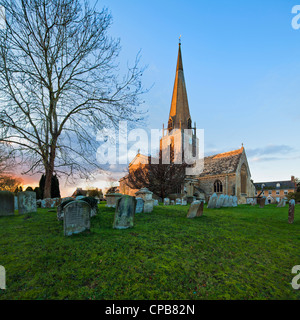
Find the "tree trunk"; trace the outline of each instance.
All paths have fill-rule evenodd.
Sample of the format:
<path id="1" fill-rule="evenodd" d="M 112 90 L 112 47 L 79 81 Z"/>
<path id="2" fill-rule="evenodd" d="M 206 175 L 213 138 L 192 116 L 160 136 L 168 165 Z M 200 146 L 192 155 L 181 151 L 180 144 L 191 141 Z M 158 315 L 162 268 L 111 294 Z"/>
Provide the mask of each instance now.
<path id="1" fill-rule="evenodd" d="M 44 198 L 44 199 L 49 198 L 51 198 L 51 185 L 52 181 L 53 169 L 47 168 L 46 171 L 45 179 L 44 196 L 43 194 Z"/>
<path id="2" fill-rule="evenodd" d="M 44 198 L 51 198 L 51 188 L 52 178 L 54 171 L 55 150 L 55 144 L 52 144 L 51 149 L 50 155 L 50 159 L 49 163 L 45 169 L 46 174 L 45 177 Z"/>

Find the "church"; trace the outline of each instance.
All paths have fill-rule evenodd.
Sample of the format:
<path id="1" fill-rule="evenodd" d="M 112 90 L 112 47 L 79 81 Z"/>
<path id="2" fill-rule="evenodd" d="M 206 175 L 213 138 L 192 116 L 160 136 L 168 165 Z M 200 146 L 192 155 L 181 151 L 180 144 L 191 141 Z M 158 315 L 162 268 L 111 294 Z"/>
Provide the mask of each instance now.
<path id="1" fill-rule="evenodd" d="M 249 166 L 244 146 L 239 149 L 211 156 L 204 157 L 204 167 L 201 174 L 190 176 L 186 176 L 184 184 L 177 188 L 177 194 L 170 195 L 170 198 L 194 197 L 198 199 L 207 201 L 212 194 L 236 195 L 240 204 L 246 204 L 246 198 L 255 196 L 255 187 L 252 180 Z M 192 119 L 190 113 L 184 75 L 181 48 L 181 43 L 179 43 L 177 65 L 171 105 L 167 128 L 163 128 L 163 132 L 160 147 L 163 150 L 169 146 L 174 145 L 174 140 L 179 141 L 180 148 L 183 148 L 186 140 L 191 144 L 192 153 L 194 154 L 197 146 L 196 123 L 192 127 Z M 129 165 L 129 171 L 147 162 L 148 156 L 138 153 Z M 126 176 L 120 180 L 119 192 L 134 196 L 137 190 L 130 189 L 126 183 Z M 188 128 L 190 133 L 189 139 L 185 139 L 184 135 Z"/>

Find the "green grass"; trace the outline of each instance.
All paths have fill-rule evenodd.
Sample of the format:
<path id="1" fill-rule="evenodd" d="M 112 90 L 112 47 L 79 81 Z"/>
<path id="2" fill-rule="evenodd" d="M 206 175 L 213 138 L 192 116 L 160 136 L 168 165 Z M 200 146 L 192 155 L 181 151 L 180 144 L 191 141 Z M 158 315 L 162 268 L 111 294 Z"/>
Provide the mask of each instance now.
<path id="1" fill-rule="evenodd" d="M 188 207 L 174 206 L 165 207 L 161 206 L 155 208 L 153 213 L 136 215 L 134 228 L 126 230 L 113 230 L 114 209 L 110 209 L 101 204 L 99 216 L 92 218 L 91 231 L 69 237 L 63 237 L 63 223 L 57 221 L 55 212 L 49 212 L 45 209 L 38 209 L 38 213 L 26 217 L 18 215 L 0 218 L 0 264 L 6 268 L 7 290 L 0 290 L 0 299 L 189 299 L 300 299 L 300 290 L 294 290 L 290 284 L 294 276 L 291 272 L 293 266 L 300 264 L 300 205 L 296 206 L 295 221 L 293 225 L 288 225 L 288 207 L 278 208 L 274 205 L 267 206 L 263 209 L 244 205 L 237 208 L 205 209 L 203 217 L 191 220 L 186 218 Z"/>

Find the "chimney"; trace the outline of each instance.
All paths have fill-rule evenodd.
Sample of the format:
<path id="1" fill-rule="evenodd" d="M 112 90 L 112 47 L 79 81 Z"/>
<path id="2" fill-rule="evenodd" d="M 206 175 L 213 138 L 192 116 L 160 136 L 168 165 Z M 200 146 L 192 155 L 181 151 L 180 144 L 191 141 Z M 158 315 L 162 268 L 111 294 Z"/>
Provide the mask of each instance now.
<path id="1" fill-rule="evenodd" d="M 291 181 L 294 182 L 295 182 L 295 176 L 291 176 Z"/>

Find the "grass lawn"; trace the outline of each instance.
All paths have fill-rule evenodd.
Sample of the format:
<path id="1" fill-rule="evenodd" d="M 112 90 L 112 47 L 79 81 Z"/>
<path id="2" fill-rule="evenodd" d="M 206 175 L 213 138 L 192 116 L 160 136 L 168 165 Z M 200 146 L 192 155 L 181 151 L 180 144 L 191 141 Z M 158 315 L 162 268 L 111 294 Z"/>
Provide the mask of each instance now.
<path id="1" fill-rule="evenodd" d="M 293 266 L 300 265 L 300 205 L 296 206 L 295 221 L 293 225 L 288 225 L 288 206 L 279 209 L 274 205 L 268 205 L 264 209 L 243 205 L 236 208 L 210 209 L 204 208 L 204 216 L 191 220 L 186 218 L 188 207 L 174 206 L 165 207 L 161 205 L 155 208 L 153 213 L 136 215 L 134 228 L 126 230 L 113 230 L 114 209 L 107 208 L 101 203 L 100 214 L 92 219 L 91 231 L 69 237 L 63 236 L 63 223 L 57 221 L 55 212 L 48 212 L 48 209 L 40 209 L 29 217 L 20 216 L 0 217 L 0 264 L 6 268 L 6 290 L 0 290 L 0 299 L 176 299 L 300 299 L 300 290 L 294 290 L 290 284 L 294 276 L 291 272 Z"/>

